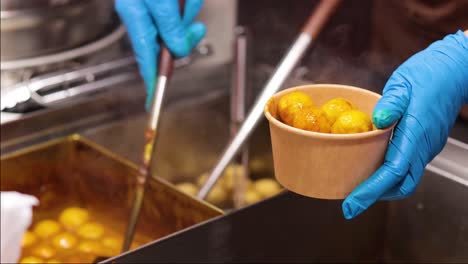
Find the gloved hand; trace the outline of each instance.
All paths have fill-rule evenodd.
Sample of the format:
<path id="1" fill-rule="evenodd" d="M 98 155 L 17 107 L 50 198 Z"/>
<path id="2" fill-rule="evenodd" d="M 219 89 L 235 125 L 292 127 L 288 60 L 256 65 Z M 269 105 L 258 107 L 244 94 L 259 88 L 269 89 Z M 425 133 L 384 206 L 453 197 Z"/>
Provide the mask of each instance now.
<path id="1" fill-rule="evenodd" d="M 190 52 L 200 41 L 204 36 L 206 32 L 206 28 L 203 24 L 198 22 L 192 23 L 202 6 L 203 0 L 185 0 L 184 14 L 181 19 L 178 0 L 116 0 L 115 8 L 117 12 L 126 26 L 134 50 L 141 74 L 145 82 L 148 96 L 147 99 L 147 108 L 151 101 L 154 91 L 154 86 L 156 81 L 157 67 L 157 60 L 160 48 L 158 44 L 158 37 L 161 37 L 164 42 L 173 55 L 177 57 L 182 57 L 187 56 Z"/>
<path id="2" fill-rule="evenodd" d="M 414 55 L 401 65 L 391 76 L 384 88 L 382 97 L 375 107 L 373 114 L 373 122 L 379 128 L 385 128 L 399 120 L 388 148 L 383 165 L 369 178 L 358 186 L 343 202 L 342 207 L 345 218 L 350 219 L 358 215 L 378 200 L 388 200 L 401 199 L 409 196 L 413 193 L 419 182 L 425 167 L 443 148 L 456 119 L 458 113 L 463 103 L 468 103 L 468 37 L 460 31 L 455 34 L 447 36 L 442 40 L 433 43 L 426 49 Z"/>

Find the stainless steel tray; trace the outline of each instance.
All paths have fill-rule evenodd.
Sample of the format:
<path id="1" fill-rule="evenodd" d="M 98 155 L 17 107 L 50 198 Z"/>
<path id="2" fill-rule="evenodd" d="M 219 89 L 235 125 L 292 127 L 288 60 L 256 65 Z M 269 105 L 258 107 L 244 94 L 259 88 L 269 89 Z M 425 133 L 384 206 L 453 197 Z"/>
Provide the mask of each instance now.
<path id="1" fill-rule="evenodd" d="M 41 204 L 34 209 L 34 221 L 39 220 L 52 212 L 69 205 L 76 205 L 83 206 L 94 212 L 98 212 L 114 219 L 119 219 L 113 228 L 123 234 L 128 220 L 134 189 L 135 180 L 138 172 L 136 165 L 77 135 L 73 135 L 68 137 L 51 141 L 23 149 L 1 157 L 1 191 L 17 191 L 33 195 L 39 198 Z M 149 180 L 139 223 L 137 227 L 137 233 L 151 240 L 155 240 L 222 214 L 220 210 L 204 202 L 197 200 L 178 191 L 169 183 L 160 179 L 153 178 Z"/>

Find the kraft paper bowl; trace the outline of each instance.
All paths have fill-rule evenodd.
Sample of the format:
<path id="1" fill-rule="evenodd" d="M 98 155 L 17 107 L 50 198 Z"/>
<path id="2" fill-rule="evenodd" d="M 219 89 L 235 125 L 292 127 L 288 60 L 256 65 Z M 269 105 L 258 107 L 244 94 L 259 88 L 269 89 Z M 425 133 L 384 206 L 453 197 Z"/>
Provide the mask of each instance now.
<path id="1" fill-rule="evenodd" d="M 301 91 L 309 95 L 318 107 L 322 105 L 327 101 L 337 97 L 342 97 L 351 101 L 362 111 L 371 116 L 373 109 L 381 95 L 361 88 L 343 85 L 327 84 L 316 84 L 293 87 L 279 92 L 272 97 L 266 105 L 264 111 L 269 123 L 274 164 L 275 177 L 286 189 L 305 196 L 324 199 L 343 199 L 356 187 L 371 175 L 382 165 L 393 127 L 354 134 L 333 134 L 313 132 L 295 128 L 281 122 L 277 117 L 277 102 L 283 95 L 296 91 Z"/>

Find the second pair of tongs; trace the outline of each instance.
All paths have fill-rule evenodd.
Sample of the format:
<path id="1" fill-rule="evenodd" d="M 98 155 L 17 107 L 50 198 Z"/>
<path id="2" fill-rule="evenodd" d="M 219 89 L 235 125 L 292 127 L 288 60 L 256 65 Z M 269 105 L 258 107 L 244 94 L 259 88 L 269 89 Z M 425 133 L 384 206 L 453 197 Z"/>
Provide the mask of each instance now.
<path id="1" fill-rule="evenodd" d="M 321 0 L 306 22 L 299 35 L 288 51 L 263 89 L 253 107 L 235 136 L 234 136 L 215 166 L 207 180 L 197 195 L 198 198 L 203 199 L 207 196 L 222 174 L 225 169 L 239 151 L 258 123 L 263 113 L 264 107 L 267 102 L 281 87 L 287 78 L 304 54 L 307 49 L 315 40 L 324 27 L 327 21 L 331 18 L 338 6 L 341 0 Z"/>

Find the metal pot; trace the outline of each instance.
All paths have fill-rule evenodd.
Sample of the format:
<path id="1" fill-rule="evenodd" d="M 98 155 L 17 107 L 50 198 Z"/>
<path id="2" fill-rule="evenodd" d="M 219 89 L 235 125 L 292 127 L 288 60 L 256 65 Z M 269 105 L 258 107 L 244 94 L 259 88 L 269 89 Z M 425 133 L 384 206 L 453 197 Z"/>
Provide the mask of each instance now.
<path id="1" fill-rule="evenodd" d="M 109 30 L 112 23 L 113 5 L 113 0 L 37 0 L 33 1 L 21 0 L 2 0 L 0 5 L 1 9 L 0 16 L 1 24 L 0 28 L 1 36 L 1 61 L 8 61 L 23 58 L 28 58 L 60 51 L 80 45 L 95 39 L 105 32 Z"/>

